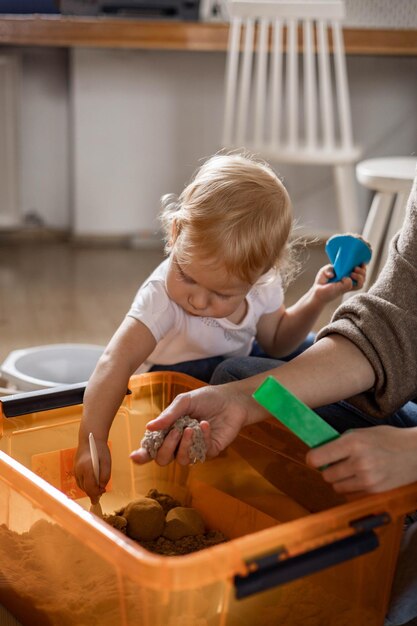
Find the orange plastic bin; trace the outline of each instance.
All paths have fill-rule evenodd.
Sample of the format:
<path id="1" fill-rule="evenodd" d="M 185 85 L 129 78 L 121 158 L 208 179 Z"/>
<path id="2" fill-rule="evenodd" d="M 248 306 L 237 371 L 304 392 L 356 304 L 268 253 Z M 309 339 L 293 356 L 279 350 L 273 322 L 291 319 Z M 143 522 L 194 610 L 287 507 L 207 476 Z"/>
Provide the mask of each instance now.
<path id="1" fill-rule="evenodd" d="M 186 468 L 173 463 L 163 468 L 152 462 L 145 466 L 134 466 L 128 456 L 142 438 L 146 423 L 179 394 L 202 384 L 186 375 L 165 372 L 133 376 L 129 384 L 130 390 L 116 416 L 110 434 L 113 461 L 112 484 L 101 500 L 103 510 L 109 513 L 153 487 L 199 509 L 209 528 L 219 529 L 231 539 L 227 542 L 189 555 L 166 557 L 150 553 L 88 512 L 90 502 L 77 490 L 72 473 L 72 456 L 77 440 L 83 389 L 77 385 L 64 390 L 23 394 L 2 399 L 0 454 L 0 601 L 26 626 L 296 626 L 382 626 L 401 537 L 403 515 L 416 506 L 417 484 L 350 502 L 334 495 L 318 473 L 304 464 L 304 449 L 295 437 L 271 420 L 244 430 L 233 445 L 218 458 Z"/>

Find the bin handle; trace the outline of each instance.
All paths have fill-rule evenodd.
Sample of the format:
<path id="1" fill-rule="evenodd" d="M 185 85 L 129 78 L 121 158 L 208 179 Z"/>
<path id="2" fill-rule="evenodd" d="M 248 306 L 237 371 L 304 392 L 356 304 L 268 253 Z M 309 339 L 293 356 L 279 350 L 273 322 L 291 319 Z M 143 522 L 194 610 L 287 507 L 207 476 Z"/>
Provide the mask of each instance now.
<path id="1" fill-rule="evenodd" d="M 1 398 L 0 403 L 1 412 L 4 417 L 9 418 L 15 417 L 34 412 L 39 412 L 82 404 L 87 382 L 68 385 L 62 385 L 51 388 L 15 394 Z M 127 395 L 132 393 L 128 388 L 126 394 Z"/>
<path id="2" fill-rule="evenodd" d="M 389 515 L 385 513 L 380 515 L 371 516 L 367 518 L 375 521 L 371 524 L 360 524 L 352 521 L 351 526 L 360 530 L 354 534 L 326 545 L 296 556 L 282 559 L 286 552 L 284 548 L 275 553 L 247 562 L 250 572 L 247 576 L 237 575 L 234 578 L 237 599 L 241 599 L 277 586 L 325 569 L 375 550 L 379 545 L 378 535 L 370 528 L 385 524 L 390 521 Z"/>

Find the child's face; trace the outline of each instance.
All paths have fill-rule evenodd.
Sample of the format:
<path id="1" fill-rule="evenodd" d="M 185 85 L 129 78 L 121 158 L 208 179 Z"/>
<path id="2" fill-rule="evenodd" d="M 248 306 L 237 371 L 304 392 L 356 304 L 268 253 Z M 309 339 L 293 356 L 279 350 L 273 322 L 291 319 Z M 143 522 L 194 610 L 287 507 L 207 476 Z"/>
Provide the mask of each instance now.
<path id="1" fill-rule="evenodd" d="M 166 288 L 171 299 L 185 310 L 188 314 L 203 317 L 223 318 L 232 315 L 242 304 L 252 285 L 236 277 L 228 276 L 222 267 L 203 263 L 197 259 L 182 266 L 177 260 L 174 252 L 172 251 L 166 281 Z"/>

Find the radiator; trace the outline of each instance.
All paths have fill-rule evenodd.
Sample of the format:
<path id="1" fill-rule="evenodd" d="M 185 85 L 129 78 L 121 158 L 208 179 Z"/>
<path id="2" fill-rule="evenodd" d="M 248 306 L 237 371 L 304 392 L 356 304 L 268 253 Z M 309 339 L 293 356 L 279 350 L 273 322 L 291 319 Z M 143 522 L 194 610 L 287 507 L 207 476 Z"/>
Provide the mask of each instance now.
<path id="1" fill-rule="evenodd" d="M 0 229 L 9 229 L 17 226 L 22 222 L 19 210 L 18 189 L 19 172 L 18 167 L 18 134 L 19 100 L 18 96 L 20 64 L 18 54 L 0 52 Z"/>

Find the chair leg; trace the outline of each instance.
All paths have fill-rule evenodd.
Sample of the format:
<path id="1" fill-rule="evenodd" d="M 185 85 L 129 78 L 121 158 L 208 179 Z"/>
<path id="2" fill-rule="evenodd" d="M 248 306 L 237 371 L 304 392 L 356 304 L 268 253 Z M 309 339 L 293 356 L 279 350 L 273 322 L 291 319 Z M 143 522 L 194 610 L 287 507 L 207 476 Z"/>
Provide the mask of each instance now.
<path id="1" fill-rule="evenodd" d="M 362 220 L 359 212 L 354 164 L 347 164 L 345 165 L 335 165 L 333 168 L 334 182 L 336 190 L 338 211 L 339 215 L 339 222 L 342 232 L 350 232 L 357 233 L 362 231 Z"/>
<path id="2" fill-rule="evenodd" d="M 376 192 L 374 196 L 362 234 L 363 238 L 370 243 L 372 250 L 372 257 L 367 267 L 366 279 L 362 289 L 349 292 L 343 296 L 343 302 L 358 293 L 366 292 L 372 284 L 381 266 L 380 260 L 383 253 L 383 248 L 385 244 L 387 228 L 390 220 L 391 210 L 393 202 L 394 194 L 386 193 Z"/>
<path id="3" fill-rule="evenodd" d="M 387 227 L 389 223 L 394 195 L 395 194 L 376 192 L 363 230 L 363 236 L 370 244 L 372 248 L 372 257 L 367 269 L 367 277 L 362 291 L 367 291 L 373 281 L 375 273 L 379 273 L 381 256 L 382 256 Z"/>

